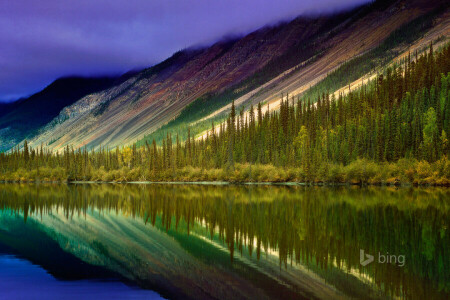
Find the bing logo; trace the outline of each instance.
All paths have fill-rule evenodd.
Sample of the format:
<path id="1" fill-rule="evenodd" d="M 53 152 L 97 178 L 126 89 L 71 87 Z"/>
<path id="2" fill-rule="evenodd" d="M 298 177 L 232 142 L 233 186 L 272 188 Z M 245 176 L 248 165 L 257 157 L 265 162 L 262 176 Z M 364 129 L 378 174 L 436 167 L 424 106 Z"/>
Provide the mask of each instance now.
<path id="1" fill-rule="evenodd" d="M 402 268 L 405 264 L 405 256 L 403 255 L 394 255 L 387 253 L 382 255 L 379 251 L 378 254 L 378 263 L 382 264 L 387 263 L 396 264 Z M 366 253 L 363 249 L 360 249 L 360 263 L 362 266 L 366 266 L 374 261 L 374 256 Z"/>

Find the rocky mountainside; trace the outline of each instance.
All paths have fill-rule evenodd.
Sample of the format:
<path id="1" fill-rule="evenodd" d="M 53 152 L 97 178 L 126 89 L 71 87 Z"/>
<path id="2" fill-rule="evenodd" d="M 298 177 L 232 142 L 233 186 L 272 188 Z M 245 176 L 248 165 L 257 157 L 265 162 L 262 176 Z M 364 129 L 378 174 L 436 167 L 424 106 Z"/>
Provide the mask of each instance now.
<path id="1" fill-rule="evenodd" d="M 34 142 L 48 144 L 54 148 L 59 149 L 67 145 L 95 147 L 101 145 L 115 146 L 134 141 L 172 119 L 186 106 L 206 94 L 217 93 L 244 80 L 273 60 L 287 52 L 295 45 L 312 38 L 324 27 L 330 19 L 324 18 L 310 20 L 301 18 L 290 23 L 262 29 L 237 40 L 221 41 L 206 49 L 189 49 L 177 53 L 167 60 L 136 75 L 120 85 L 96 94 L 89 95 L 63 110 L 56 120 L 49 124 L 46 131 Z"/>
<path id="2" fill-rule="evenodd" d="M 262 28 L 241 38 L 219 42 L 207 48 L 181 50 L 162 63 L 144 70 L 109 88 L 86 95 L 72 104 L 60 109 L 60 114 L 40 129 L 40 133 L 30 141 L 32 146 L 43 145 L 55 150 L 60 150 L 69 144 L 76 148 L 86 146 L 91 150 L 103 145 L 111 148 L 135 142 L 156 131 L 163 125 L 183 117 L 191 123 L 215 113 L 212 108 L 223 111 L 233 99 L 242 104 L 273 101 L 282 91 L 301 93 L 318 82 L 340 65 L 377 47 L 396 30 L 414 19 L 431 12 L 442 6 L 445 1 L 432 1 L 414 0 L 410 1 L 379 1 L 336 15 L 312 17 L 298 17 L 290 22 Z M 432 28 L 426 28 L 427 32 L 441 25 L 444 35 L 448 36 L 448 5 L 437 12 Z M 2 125 L 0 130 L 10 130 Z"/>
<path id="3" fill-rule="evenodd" d="M 67 77 L 56 80 L 40 92 L 12 103 L 5 104 L 0 107 L 0 151 L 6 150 L 26 138 L 30 138 L 37 133 L 39 129 L 57 117 L 63 108 L 72 104 L 81 98 L 92 93 L 109 88 L 120 82 L 120 78 L 110 77 L 91 78 L 75 77 Z"/>

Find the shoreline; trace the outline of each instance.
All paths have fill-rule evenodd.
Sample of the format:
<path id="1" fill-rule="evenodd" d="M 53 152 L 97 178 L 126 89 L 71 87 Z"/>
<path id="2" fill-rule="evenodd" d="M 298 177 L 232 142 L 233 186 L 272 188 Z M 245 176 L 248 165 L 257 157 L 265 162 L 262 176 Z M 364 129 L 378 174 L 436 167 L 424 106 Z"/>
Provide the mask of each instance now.
<path id="1" fill-rule="evenodd" d="M 76 180 L 72 181 L 64 180 L 58 180 L 54 181 L 48 180 L 16 180 L 10 181 L 0 180 L 0 184 L 80 184 L 122 184 L 157 185 L 161 184 L 172 185 L 213 185 L 217 186 L 234 185 L 256 185 L 261 186 L 265 185 L 280 186 L 285 186 L 330 187 L 352 186 L 365 187 L 373 186 L 378 187 L 438 187 L 449 188 L 450 185 L 446 184 L 423 184 L 406 182 L 408 183 L 397 182 L 393 183 L 387 182 L 375 183 L 337 182 L 298 182 L 294 181 L 278 182 L 272 182 L 268 181 L 260 182 L 242 181 L 244 182 L 232 181 L 82 181 Z"/>

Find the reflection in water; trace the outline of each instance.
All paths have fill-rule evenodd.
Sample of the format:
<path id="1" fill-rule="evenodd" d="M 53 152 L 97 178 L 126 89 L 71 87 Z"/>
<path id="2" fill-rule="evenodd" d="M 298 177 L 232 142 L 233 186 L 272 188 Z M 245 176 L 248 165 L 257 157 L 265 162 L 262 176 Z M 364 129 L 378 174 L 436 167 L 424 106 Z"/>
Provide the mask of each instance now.
<path id="1" fill-rule="evenodd" d="M 0 229 L 10 235 L 0 234 L 0 243 L 19 248 L 10 238 L 18 232 L 25 234 L 32 228 L 57 242 L 62 249 L 93 265 L 105 267 L 144 287 L 156 290 L 164 296 L 178 298 L 345 298 L 349 297 L 372 298 L 399 297 L 409 299 L 446 299 L 450 291 L 449 215 L 450 191 L 445 189 L 327 188 L 272 186 L 146 185 L 31 185 L 2 184 L 0 188 Z M 377 262 L 378 254 L 405 255 L 405 266 Z M 375 256 L 375 261 L 364 267 L 360 265 L 360 249 Z M 21 247 L 40 247 L 31 241 Z"/>
<path id="2" fill-rule="evenodd" d="M 161 299 L 157 294 L 151 291 L 140 290 L 115 281 L 90 281 L 86 280 L 78 281 L 57 281 L 44 270 L 38 266 L 34 265 L 27 261 L 10 255 L 0 255 L 0 299 L 43 299 L 47 300 L 58 299 L 139 299 Z"/>

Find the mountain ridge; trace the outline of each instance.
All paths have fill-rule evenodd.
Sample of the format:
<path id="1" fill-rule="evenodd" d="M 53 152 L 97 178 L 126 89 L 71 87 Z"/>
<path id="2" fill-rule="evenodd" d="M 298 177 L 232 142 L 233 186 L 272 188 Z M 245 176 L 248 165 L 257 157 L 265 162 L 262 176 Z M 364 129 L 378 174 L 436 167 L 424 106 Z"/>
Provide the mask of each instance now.
<path id="1" fill-rule="evenodd" d="M 10 141 L 8 144 L 8 135 L 13 137 L 13 141 L 31 137 L 43 126 L 47 124 L 57 116 L 62 109 L 70 105 L 82 97 L 108 88 L 127 78 L 131 74 L 125 74 L 120 77 L 97 77 L 67 76 L 59 78 L 54 81 L 39 92 L 34 94 L 27 98 L 22 98 L 16 101 L 3 106 L 5 108 L 0 111 L 0 127 L 3 131 L 3 135 L 0 131 L 0 139 L 2 142 L 0 145 L 0 151 L 5 149 L 9 145 L 14 146 Z"/>
<path id="2" fill-rule="evenodd" d="M 287 23 L 264 27 L 241 38 L 220 41 L 207 48 L 198 48 L 179 51 L 159 64 L 134 74 L 119 84 L 93 94 L 86 95 L 72 104 L 61 109 L 60 113 L 43 127 L 38 135 L 31 140 L 31 146 L 43 145 L 51 149 L 59 151 L 68 145 L 78 148 L 86 146 L 90 149 L 98 149 L 101 145 L 112 148 L 129 144 L 150 135 L 174 120 L 185 118 L 187 108 L 192 106 L 190 121 L 208 116 L 208 111 L 223 108 L 233 100 L 245 95 L 242 105 L 260 102 L 270 102 L 283 91 L 289 92 L 308 83 L 314 84 L 343 63 L 372 49 L 388 37 L 391 32 L 413 18 L 429 12 L 445 2 L 416 0 L 411 2 L 399 1 L 377 1 L 334 16 L 298 17 Z M 289 70 L 290 76 L 282 75 Z M 181 121 L 184 127 L 188 123 Z"/>

